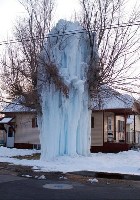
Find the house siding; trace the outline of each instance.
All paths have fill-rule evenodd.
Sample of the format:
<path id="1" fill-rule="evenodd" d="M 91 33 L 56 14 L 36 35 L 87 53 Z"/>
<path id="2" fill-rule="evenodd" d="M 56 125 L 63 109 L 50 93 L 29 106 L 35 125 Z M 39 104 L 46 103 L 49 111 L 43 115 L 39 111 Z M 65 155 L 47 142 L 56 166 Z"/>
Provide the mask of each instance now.
<path id="1" fill-rule="evenodd" d="M 123 121 L 124 121 L 124 117 L 122 116 L 116 116 L 116 119 L 114 113 L 105 111 L 103 117 L 103 112 L 102 111 L 98 112 L 94 111 L 92 114 L 92 117 L 94 117 L 94 128 L 91 128 L 91 146 L 103 146 L 103 142 L 108 142 L 108 132 L 112 132 L 111 133 L 113 134 L 113 138 L 115 138 L 116 142 L 119 142 L 120 136 L 118 132 L 118 120 Z M 108 118 L 112 119 L 111 120 L 111 130 L 109 131 L 108 128 Z M 115 136 L 115 128 L 116 130 L 116 139 Z M 116 121 L 116 128 L 115 125 L 115 119 Z M 103 123 L 103 119 L 104 117 L 104 125 Z M 103 137 L 103 132 L 104 132 L 104 136 Z M 104 131 L 103 130 L 104 128 Z"/>
<path id="2" fill-rule="evenodd" d="M 39 131 L 37 127 L 33 128 L 32 127 L 32 118 L 36 117 L 35 116 L 35 114 L 29 113 L 20 113 L 16 114 L 16 126 L 15 139 L 15 143 L 19 143 L 36 144 L 40 144 L 39 135 Z"/>
<path id="3" fill-rule="evenodd" d="M 93 114 L 92 112 L 92 117 L 94 117 L 94 128 L 91 128 L 91 146 L 102 146 L 103 144 L 103 113 L 101 112 L 94 112 Z"/>

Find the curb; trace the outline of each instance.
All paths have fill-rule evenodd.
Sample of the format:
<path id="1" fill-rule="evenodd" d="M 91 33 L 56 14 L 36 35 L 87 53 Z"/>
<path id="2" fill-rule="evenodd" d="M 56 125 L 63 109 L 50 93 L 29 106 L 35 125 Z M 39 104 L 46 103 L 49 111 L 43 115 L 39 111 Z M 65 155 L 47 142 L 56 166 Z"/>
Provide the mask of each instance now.
<path id="1" fill-rule="evenodd" d="M 129 180 L 140 181 L 140 175 L 134 175 L 124 174 L 114 173 L 100 172 L 84 171 L 78 171 L 74 172 L 69 172 L 69 174 L 81 175 L 84 176 L 88 176 L 92 177 L 90 176 L 97 178 L 103 178 L 112 179 L 116 179 Z"/>

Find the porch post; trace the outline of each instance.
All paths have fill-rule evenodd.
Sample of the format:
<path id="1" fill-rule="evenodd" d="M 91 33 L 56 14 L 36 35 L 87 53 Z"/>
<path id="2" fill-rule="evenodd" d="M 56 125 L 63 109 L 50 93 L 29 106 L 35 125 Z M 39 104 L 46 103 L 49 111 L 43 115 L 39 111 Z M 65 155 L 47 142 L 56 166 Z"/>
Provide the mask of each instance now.
<path id="1" fill-rule="evenodd" d="M 136 143 L 136 139 L 135 130 L 135 120 L 136 122 L 135 117 L 135 112 L 134 115 L 134 143 Z"/>
<path id="2" fill-rule="evenodd" d="M 104 145 L 104 109 L 103 111 L 103 147 Z"/>
<path id="3" fill-rule="evenodd" d="M 124 127 L 125 139 L 125 144 L 127 142 L 127 138 L 126 129 L 126 124 L 127 120 L 126 113 L 124 115 L 125 120 Z"/>

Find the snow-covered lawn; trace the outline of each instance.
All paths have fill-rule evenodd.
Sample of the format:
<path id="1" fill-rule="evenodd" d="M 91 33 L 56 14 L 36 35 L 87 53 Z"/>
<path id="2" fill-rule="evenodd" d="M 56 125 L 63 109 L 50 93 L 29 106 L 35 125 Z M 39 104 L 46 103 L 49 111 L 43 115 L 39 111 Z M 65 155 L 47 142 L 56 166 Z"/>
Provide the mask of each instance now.
<path id="1" fill-rule="evenodd" d="M 140 175 L 140 151 L 136 151 L 132 150 L 118 153 L 117 154 L 109 153 L 108 154 L 102 153 L 95 153 L 89 154 L 91 155 L 87 157 L 81 156 L 72 156 L 74 157 L 65 156 L 57 157 L 55 160 L 51 161 L 31 160 L 23 159 L 11 158 L 14 156 L 18 156 L 31 155 L 35 153 L 40 153 L 40 151 L 38 150 L 28 150 L 18 149 L 12 148 L 14 149 L 9 149 L 5 147 L 0 147 L 0 162 L 7 162 L 12 164 L 28 166 L 32 166 L 34 170 L 38 170 L 46 172 L 51 171 L 55 172 L 58 171 L 62 172 L 83 171 L 83 170 L 101 172 L 109 172 L 125 174 L 131 174 Z"/>

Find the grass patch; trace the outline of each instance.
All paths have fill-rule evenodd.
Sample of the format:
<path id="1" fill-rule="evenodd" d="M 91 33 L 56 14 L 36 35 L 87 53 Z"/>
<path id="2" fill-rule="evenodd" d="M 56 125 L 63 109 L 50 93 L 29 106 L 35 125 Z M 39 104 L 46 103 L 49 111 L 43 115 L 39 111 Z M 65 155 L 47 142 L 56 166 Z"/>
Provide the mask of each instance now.
<path id="1" fill-rule="evenodd" d="M 20 160 L 24 159 L 31 160 L 39 160 L 40 159 L 40 155 L 42 154 L 38 153 L 34 153 L 36 154 L 22 156 L 18 155 L 20 156 L 14 156 L 11 158 L 16 158 Z"/>

